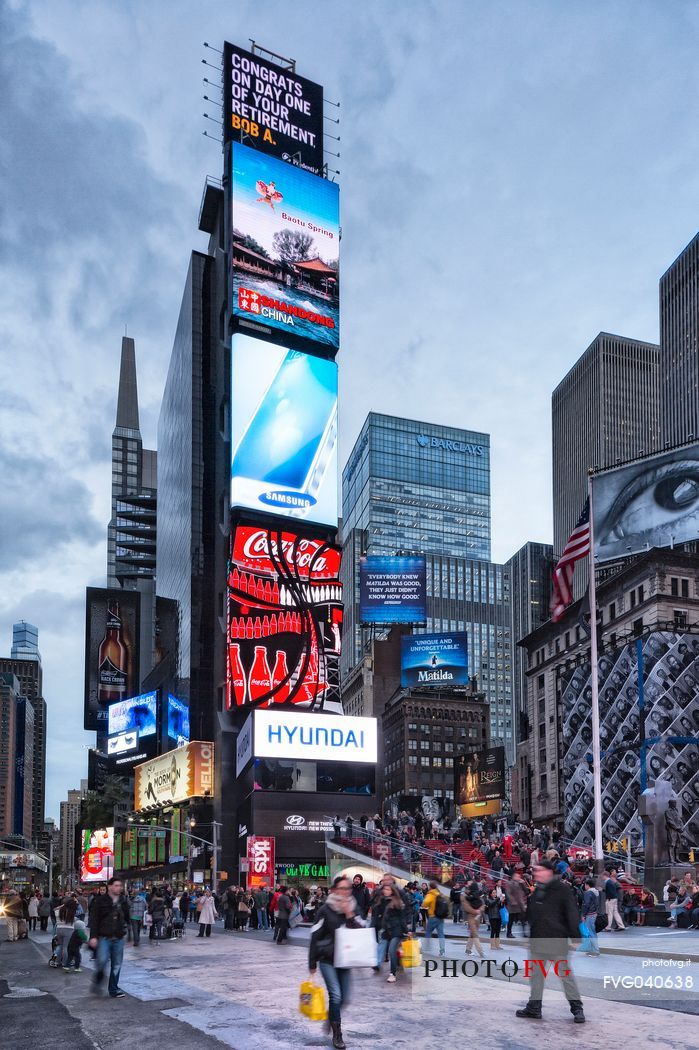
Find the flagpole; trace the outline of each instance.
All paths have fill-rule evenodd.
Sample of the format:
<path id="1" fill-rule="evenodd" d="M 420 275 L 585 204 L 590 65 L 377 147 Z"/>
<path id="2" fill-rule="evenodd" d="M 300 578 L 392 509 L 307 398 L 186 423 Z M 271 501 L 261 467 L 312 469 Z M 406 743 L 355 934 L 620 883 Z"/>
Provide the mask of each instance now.
<path id="1" fill-rule="evenodd" d="M 589 559 L 589 585 L 591 640 L 591 721 L 593 760 L 593 800 L 594 822 L 594 860 L 600 862 L 598 868 L 602 869 L 603 855 L 601 790 L 601 758 L 600 735 L 597 623 L 596 585 L 595 578 L 593 505 L 592 492 L 592 475 L 588 474 L 588 481 L 590 554 Z"/>

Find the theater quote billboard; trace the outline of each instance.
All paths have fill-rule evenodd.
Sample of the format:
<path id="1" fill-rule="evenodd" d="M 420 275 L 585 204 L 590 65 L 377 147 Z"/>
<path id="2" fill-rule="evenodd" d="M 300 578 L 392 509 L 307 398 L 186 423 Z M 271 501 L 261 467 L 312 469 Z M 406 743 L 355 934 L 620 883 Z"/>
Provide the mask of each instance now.
<path id="1" fill-rule="evenodd" d="M 224 141 L 249 139 L 256 149 L 317 174 L 323 171 L 323 91 L 322 86 L 259 56 L 230 43 L 224 43 Z"/>
<path id="2" fill-rule="evenodd" d="M 235 335 L 232 342 L 231 369 L 231 506 L 337 527 L 337 365 L 331 361 L 241 335 Z"/>
<path id="3" fill-rule="evenodd" d="M 181 802 L 194 797 L 212 797 L 214 789 L 214 744 L 206 741 L 193 741 L 188 744 L 159 756 L 148 762 L 136 766 L 134 772 L 134 811 L 141 811 Z"/>
<path id="4" fill-rule="evenodd" d="M 471 752 L 456 757 L 454 765 L 455 781 L 455 805 L 462 806 L 486 803 L 505 798 L 505 749 L 501 745 L 477 751 Z"/>
<path id="5" fill-rule="evenodd" d="M 233 533 L 228 588 L 228 707 L 291 705 L 340 714 L 339 665 L 343 611 L 339 578 L 341 550 L 323 537 L 302 536 L 292 531 L 238 524 Z"/>
<path id="6" fill-rule="evenodd" d="M 699 539 L 699 443 L 645 459 L 594 476 L 592 480 L 592 496 L 596 561 L 601 562 L 619 559 L 656 547 L 660 548 Z"/>
<path id="7" fill-rule="evenodd" d="M 450 634 L 406 635 L 401 637 L 401 687 L 430 686 L 465 686 L 469 683 L 467 654 L 468 638 L 466 632 L 454 632 Z"/>
<path id="8" fill-rule="evenodd" d="M 231 246 L 233 318 L 238 327 L 250 329 L 297 347 L 334 358 L 339 346 L 339 188 L 336 184 L 237 143 L 232 149 L 231 194 L 232 223 Z"/>
<path id="9" fill-rule="evenodd" d="M 424 555 L 411 556 L 367 556 L 360 560 L 360 620 L 362 624 L 385 624 L 402 623 L 420 626 L 426 623 L 426 564 Z"/>
<path id="10" fill-rule="evenodd" d="M 138 692 L 139 676 L 137 645 L 139 634 L 140 595 L 136 592 L 95 588 L 86 588 L 86 644 L 84 729 L 107 732 L 108 704 L 124 700 Z"/>

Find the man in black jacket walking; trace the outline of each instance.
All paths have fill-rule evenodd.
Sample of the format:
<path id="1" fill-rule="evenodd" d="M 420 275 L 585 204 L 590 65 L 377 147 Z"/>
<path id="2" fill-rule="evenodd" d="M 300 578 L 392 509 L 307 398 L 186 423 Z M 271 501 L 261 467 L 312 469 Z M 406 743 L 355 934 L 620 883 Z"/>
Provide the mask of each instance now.
<path id="1" fill-rule="evenodd" d="M 107 894 L 95 897 L 90 913 L 90 937 L 89 946 L 96 949 L 97 967 L 92 988 L 96 993 L 99 989 L 108 963 L 110 968 L 108 990 L 111 997 L 124 997 L 126 993 L 119 988 L 119 979 L 123 956 L 124 941 L 130 921 L 129 906 L 123 898 L 123 883 L 119 878 L 113 877 L 108 880 Z"/>
<path id="2" fill-rule="evenodd" d="M 572 889 L 555 874 L 553 862 L 543 861 L 534 867 L 536 887 L 528 901 L 528 918 L 530 925 L 530 958 L 533 962 L 530 999 L 526 1006 L 515 1013 L 517 1017 L 541 1019 L 544 978 L 544 968 L 560 977 L 575 1023 L 584 1023 L 585 1017 L 576 982 L 568 961 L 569 941 L 580 941 L 579 915 Z"/>

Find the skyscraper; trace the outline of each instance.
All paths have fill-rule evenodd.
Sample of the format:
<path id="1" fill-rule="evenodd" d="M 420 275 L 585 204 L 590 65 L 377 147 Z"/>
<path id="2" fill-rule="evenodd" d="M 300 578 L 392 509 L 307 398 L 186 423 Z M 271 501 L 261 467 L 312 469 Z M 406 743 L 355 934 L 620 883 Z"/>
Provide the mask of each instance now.
<path id="1" fill-rule="evenodd" d="M 373 413 L 368 415 L 344 469 L 342 479 L 342 524 L 343 546 L 342 579 L 345 589 L 345 624 L 342 661 L 343 675 L 355 665 L 361 653 L 361 635 L 358 620 L 359 558 L 364 554 L 394 554 L 401 551 L 488 561 L 490 557 L 490 440 L 487 434 Z"/>
<path id="2" fill-rule="evenodd" d="M 664 444 L 680 444 L 688 440 L 699 440 L 699 234 L 697 234 L 661 278 L 659 288 L 660 310 L 660 342 L 663 350 L 662 391 L 662 440 Z"/>
<path id="3" fill-rule="evenodd" d="M 134 339 L 124 336 L 122 342 L 116 423 L 112 436 L 112 515 L 108 527 L 108 586 L 136 589 L 140 580 L 153 578 L 155 574 L 156 530 L 157 455 L 155 451 L 144 449 L 140 432 Z"/>
<path id="4" fill-rule="evenodd" d="M 41 659 L 38 647 L 38 629 L 24 620 L 13 625 L 13 641 L 10 657 L 0 657 L 0 672 L 16 676 L 19 684 L 19 696 L 27 698 L 33 709 L 33 754 L 31 812 L 32 835 L 37 835 L 43 827 L 45 803 L 46 748 L 46 721 L 47 713 L 46 702 L 43 697 L 43 677 Z"/>
<path id="5" fill-rule="evenodd" d="M 602 332 L 598 335 L 554 390 L 552 397 L 552 429 L 554 554 L 559 556 L 579 516 L 587 495 L 588 468 L 613 466 L 618 462 L 657 450 L 660 428 L 660 349 L 657 345 Z M 575 596 L 579 597 L 584 592 L 584 572 L 577 571 L 574 582 Z"/>
<path id="6" fill-rule="evenodd" d="M 0 839 L 14 832 L 15 788 L 16 726 L 17 722 L 17 701 L 20 694 L 19 682 L 13 673 L 0 671 Z"/>
<path id="7" fill-rule="evenodd" d="M 64 886 L 70 876 L 77 873 L 76 868 L 76 857 L 75 840 L 76 828 L 80 825 L 81 802 L 85 795 L 87 785 L 87 781 L 81 781 L 81 788 L 68 790 L 67 799 L 60 803 L 60 819 L 59 838 L 60 860 Z"/>
<path id="8" fill-rule="evenodd" d="M 553 547 L 549 544 L 528 542 L 507 561 L 506 567 L 509 571 L 513 678 L 513 702 L 515 717 L 516 742 L 525 739 L 528 734 L 526 655 L 518 644 L 524 638 L 549 619 L 549 606 L 552 576 L 554 566 Z"/>

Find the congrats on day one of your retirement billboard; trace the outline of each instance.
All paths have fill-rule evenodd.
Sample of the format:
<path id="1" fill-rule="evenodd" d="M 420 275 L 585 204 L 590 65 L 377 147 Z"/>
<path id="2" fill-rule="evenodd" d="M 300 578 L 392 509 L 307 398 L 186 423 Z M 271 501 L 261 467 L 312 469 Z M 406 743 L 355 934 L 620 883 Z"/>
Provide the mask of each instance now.
<path id="1" fill-rule="evenodd" d="M 343 611 L 339 576 L 341 551 L 323 536 L 303 536 L 288 529 L 272 529 L 264 526 L 238 524 L 233 531 L 228 588 L 228 707 L 296 705 L 325 712 L 342 713 L 339 685 L 339 665 Z"/>
<path id="2" fill-rule="evenodd" d="M 592 498 L 594 525 L 595 561 L 601 562 L 619 559 L 656 547 L 665 547 L 699 539 L 699 444 L 695 444 L 641 460 L 592 476 Z"/>
<path id="3" fill-rule="evenodd" d="M 505 750 L 501 745 L 457 756 L 454 764 L 455 786 L 455 805 L 460 806 L 505 799 Z"/>
<path id="4" fill-rule="evenodd" d="M 323 168 L 323 86 L 298 75 L 293 71 L 229 43 L 224 43 L 224 141 L 239 140 L 245 135 L 257 149 L 319 175 Z"/>
<path id="5" fill-rule="evenodd" d="M 135 767 L 134 774 L 134 810 L 138 811 L 181 802 L 193 797 L 213 797 L 214 787 L 214 744 L 206 741 L 193 741 Z"/>
<path id="6" fill-rule="evenodd" d="M 424 625 L 426 618 L 426 563 L 424 555 L 410 556 L 368 556 L 360 559 L 360 623 L 365 624 L 387 624 L 400 623 Z"/>
<path id="7" fill-rule="evenodd" d="M 467 633 L 463 632 L 454 632 L 449 634 L 406 635 L 401 637 L 401 686 L 406 687 L 425 685 L 429 686 L 454 685 L 468 685 Z"/>
<path id="8" fill-rule="evenodd" d="M 233 318 L 237 326 L 333 358 L 339 348 L 339 189 L 337 184 L 235 142 L 232 149 L 231 194 L 232 222 L 231 249 Z"/>
<path id="9" fill-rule="evenodd" d="M 337 523 L 337 365 L 332 361 L 241 335 L 233 335 L 231 358 L 231 505 L 334 527 Z"/>

